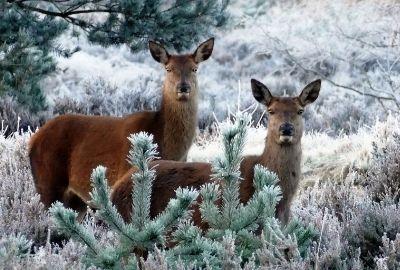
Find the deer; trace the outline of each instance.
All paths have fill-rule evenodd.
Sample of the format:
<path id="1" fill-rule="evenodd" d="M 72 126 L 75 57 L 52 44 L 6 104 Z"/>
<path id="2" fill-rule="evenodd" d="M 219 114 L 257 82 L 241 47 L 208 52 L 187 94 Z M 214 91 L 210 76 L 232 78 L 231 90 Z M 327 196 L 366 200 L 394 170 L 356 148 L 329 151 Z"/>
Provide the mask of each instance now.
<path id="1" fill-rule="evenodd" d="M 61 201 L 64 205 L 80 212 L 85 212 L 90 199 L 89 194 L 91 190 L 90 179 L 91 171 L 100 164 L 108 168 L 107 176 L 111 185 L 131 168 L 126 159 L 130 146 L 127 138 L 130 134 L 145 131 L 153 135 L 162 159 L 169 160 L 184 161 L 196 134 L 199 92 L 196 72 L 200 63 L 208 59 L 212 54 L 214 43 L 214 38 L 210 38 L 198 46 L 194 53 L 177 55 L 171 55 L 161 44 L 149 40 L 149 49 L 154 60 L 162 64 L 166 71 L 162 91 L 162 96 L 160 109 L 155 111 L 143 111 L 122 117 L 75 115 L 62 115 L 50 120 L 31 137 L 29 144 L 29 157 L 36 190 L 40 195 L 42 203 L 48 208 L 54 201 Z"/>
<path id="2" fill-rule="evenodd" d="M 252 93 L 255 99 L 267 108 L 268 114 L 268 126 L 264 149 L 262 155 L 252 155 L 243 157 L 240 168 L 242 180 L 240 184 L 240 199 L 242 203 L 247 203 L 254 193 L 253 180 L 255 164 L 259 164 L 276 173 L 280 179 L 279 184 L 282 191 L 282 198 L 276 207 L 276 216 L 284 225 L 289 221 L 291 203 L 298 188 L 301 174 L 301 157 L 302 153 L 301 142 L 304 126 L 302 115 L 306 106 L 314 102 L 318 97 L 321 86 L 321 80 L 313 81 L 304 88 L 298 97 L 275 97 L 265 85 L 252 78 L 251 83 Z M 153 218 L 164 210 L 169 200 L 175 196 L 175 191 L 178 187 L 185 188 L 193 188 L 199 190 L 202 185 L 218 180 L 211 178 L 212 170 L 210 163 L 200 162 L 190 162 L 186 163 L 177 161 L 157 160 L 151 164 L 156 171 L 156 177 L 153 183 L 150 214 Z M 131 176 L 136 169 L 132 168 L 112 186 L 111 200 L 123 218 L 127 222 L 131 217 L 132 188 L 134 188 Z M 195 205 L 192 219 L 195 225 L 205 228 L 198 207 Z"/>

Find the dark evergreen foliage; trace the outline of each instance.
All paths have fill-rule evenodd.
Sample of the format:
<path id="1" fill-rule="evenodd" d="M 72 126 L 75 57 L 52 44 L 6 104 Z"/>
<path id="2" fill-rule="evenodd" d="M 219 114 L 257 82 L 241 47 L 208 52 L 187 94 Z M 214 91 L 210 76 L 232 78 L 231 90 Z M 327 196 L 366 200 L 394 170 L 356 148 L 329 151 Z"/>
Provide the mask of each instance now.
<path id="1" fill-rule="evenodd" d="M 209 35 L 214 27 L 220 27 L 224 25 L 228 17 L 226 10 L 229 0 L 209 0 L 205 1 L 179 0 L 164 1 L 160 0 L 149 0 L 143 1 L 133 0 L 122 0 L 86 1 L 81 0 L 63 1 L 56 1 L 16 1 L 15 6 L 22 10 L 35 12 L 54 17 L 58 17 L 84 30 L 91 41 L 105 46 L 117 44 L 127 44 L 134 52 L 147 46 L 148 39 L 156 40 L 172 46 L 178 50 L 188 48 L 205 36 Z"/>
<path id="2" fill-rule="evenodd" d="M 62 33 L 67 28 L 67 24 L 48 16 L 40 16 L 39 14 L 19 9 L 14 5 L 4 2 L 0 3 L 0 95 L 7 94 L 15 98 L 18 102 L 26 107 L 33 112 L 37 112 L 46 108 L 46 102 L 40 86 L 40 81 L 46 76 L 55 70 L 55 64 L 50 53 L 57 49 L 54 43 L 54 39 Z"/>

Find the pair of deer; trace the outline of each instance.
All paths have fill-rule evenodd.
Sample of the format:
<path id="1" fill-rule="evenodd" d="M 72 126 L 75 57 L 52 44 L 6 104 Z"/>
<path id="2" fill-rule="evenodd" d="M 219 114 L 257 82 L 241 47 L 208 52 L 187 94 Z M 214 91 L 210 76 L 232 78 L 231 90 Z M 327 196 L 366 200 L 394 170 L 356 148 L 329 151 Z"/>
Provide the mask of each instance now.
<path id="1" fill-rule="evenodd" d="M 162 160 L 155 161 L 157 177 L 154 181 L 150 215 L 155 216 L 164 209 L 178 187 L 193 187 L 197 189 L 202 185 L 210 181 L 211 167 L 209 163 L 185 162 L 188 151 L 193 141 L 197 124 L 198 96 L 198 88 L 196 72 L 199 63 L 208 59 L 211 55 L 215 39 L 210 39 L 200 45 L 193 54 L 177 55 L 170 55 L 163 46 L 154 42 L 148 43 L 152 58 L 164 65 L 166 73 L 162 94 L 162 102 L 160 110 L 139 112 L 122 118 L 118 117 L 67 115 L 57 117 L 49 121 L 34 134 L 30 142 L 30 160 L 36 188 L 44 205 L 48 207 L 55 201 L 61 201 L 67 206 L 84 213 L 91 189 L 90 176 L 92 169 L 101 164 L 108 168 L 107 174 L 108 182 L 112 188 L 112 200 L 125 220 L 129 220 L 131 212 L 132 170 L 126 159 L 130 146 L 127 138 L 130 134 L 144 131 L 153 134 Z M 289 217 L 290 205 L 299 183 L 301 155 L 301 139 L 303 131 L 302 114 L 305 106 L 315 101 L 319 93 L 321 82 L 317 80 L 307 85 L 298 97 L 274 97 L 265 85 L 252 78 L 251 85 L 254 98 L 269 109 L 268 128 L 264 151 L 261 156 L 245 156 L 241 166 L 241 174 L 243 178 L 240 187 L 241 202 L 247 202 L 254 192 L 253 183 L 253 169 L 256 164 L 261 164 L 278 175 L 283 196 L 277 207 L 277 216 L 285 224 Z M 193 217 L 195 224 L 201 225 L 200 212 L 196 208 Z"/>

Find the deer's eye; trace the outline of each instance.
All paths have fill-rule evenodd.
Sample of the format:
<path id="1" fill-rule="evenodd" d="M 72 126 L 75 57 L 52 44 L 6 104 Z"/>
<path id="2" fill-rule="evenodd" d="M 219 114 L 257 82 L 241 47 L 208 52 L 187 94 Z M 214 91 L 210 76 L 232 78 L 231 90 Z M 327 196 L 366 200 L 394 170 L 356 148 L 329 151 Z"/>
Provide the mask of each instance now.
<path id="1" fill-rule="evenodd" d="M 273 115 L 275 112 L 273 110 L 269 109 L 268 111 L 270 115 Z"/>
<path id="2" fill-rule="evenodd" d="M 194 69 L 193 67 L 192 72 L 197 72 L 197 67 L 195 68 Z"/>
<path id="3" fill-rule="evenodd" d="M 298 115 L 302 115 L 304 111 L 305 110 L 301 109 L 298 111 Z"/>

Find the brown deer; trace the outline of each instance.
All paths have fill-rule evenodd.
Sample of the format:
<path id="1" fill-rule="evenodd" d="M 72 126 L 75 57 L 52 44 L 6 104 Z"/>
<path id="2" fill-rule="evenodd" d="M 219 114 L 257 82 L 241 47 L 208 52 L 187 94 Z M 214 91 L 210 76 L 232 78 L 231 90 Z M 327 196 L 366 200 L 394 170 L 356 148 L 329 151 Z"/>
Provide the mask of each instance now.
<path id="1" fill-rule="evenodd" d="M 243 179 L 240 186 L 240 199 L 244 204 L 250 199 L 254 192 L 253 184 L 254 166 L 259 163 L 277 174 L 280 180 L 279 184 L 282 190 L 283 196 L 277 207 L 277 217 L 284 223 L 288 222 L 291 202 L 298 187 L 301 171 L 301 140 L 303 132 L 303 123 L 302 114 L 305 106 L 315 101 L 319 94 L 321 81 L 317 80 L 307 85 L 298 97 L 273 97 L 266 86 L 252 78 L 251 83 L 253 95 L 256 100 L 267 107 L 269 113 L 268 122 L 268 129 L 263 153 L 259 156 L 245 156 L 241 164 L 241 175 Z M 207 163 L 188 163 L 160 160 L 154 162 L 157 176 L 153 186 L 150 216 L 155 216 L 165 209 L 168 202 L 175 194 L 175 190 L 179 187 L 191 187 L 198 189 L 205 183 L 210 182 L 211 164 Z M 112 200 L 125 220 L 129 220 L 131 213 L 131 201 L 132 183 L 131 176 L 135 169 L 132 169 L 113 185 Z M 199 210 L 196 206 L 193 217 L 195 224 L 202 226 Z"/>
<path id="2" fill-rule="evenodd" d="M 98 165 L 105 165 L 108 169 L 107 176 L 111 185 L 131 168 L 126 160 L 130 145 L 127 138 L 130 134 L 145 131 L 154 135 L 154 139 L 158 146 L 158 150 L 162 159 L 186 161 L 186 156 L 195 136 L 197 124 L 198 96 L 197 69 L 199 63 L 208 59 L 211 55 L 215 39 L 211 38 L 199 46 L 193 54 L 177 55 L 170 55 L 164 47 L 154 42 L 149 41 L 149 47 L 152 57 L 165 66 L 166 74 L 163 86 L 161 108 L 157 111 L 145 111 L 122 117 L 71 115 L 65 115 L 57 117 L 49 121 L 33 135 L 30 141 L 30 150 L 29 155 L 36 188 L 41 197 L 41 201 L 48 207 L 58 199 L 66 205 L 80 211 L 85 211 L 91 189 L 90 180 L 91 171 Z"/>

